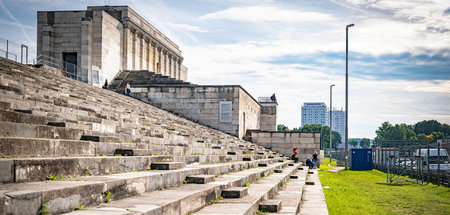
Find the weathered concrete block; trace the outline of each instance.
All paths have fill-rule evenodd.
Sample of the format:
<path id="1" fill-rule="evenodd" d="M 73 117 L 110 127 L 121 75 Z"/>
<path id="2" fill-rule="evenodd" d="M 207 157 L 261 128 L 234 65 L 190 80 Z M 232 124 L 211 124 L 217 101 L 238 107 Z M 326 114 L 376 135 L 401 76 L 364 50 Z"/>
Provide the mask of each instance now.
<path id="1" fill-rule="evenodd" d="M 277 213 L 280 209 L 282 205 L 282 201 L 278 199 L 279 200 L 266 200 L 260 203 L 259 206 L 259 210 L 263 212 Z"/>
<path id="2" fill-rule="evenodd" d="M 14 168 L 14 164 L 13 160 L 6 159 L 4 160 L 0 160 L 0 183 L 12 183 L 14 179 L 14 171 L 13 173 Z"/>
<path id="3" fill-rule="evenodd" d="M 214 181 L 215 180 L 215 176 L 213 175 L 195 175 L 191 176 L 186 177 L 186 180 L 190 181 L 189 182 L 189 183 L 200 184 L 206 184 Z"/>
<path id="4" fill-rule="evenodd" d="M 163 162 L 159 163 L 152 163 L 151 165 L 151 169 L 154 170 L 171 170 L 180 169 L 185 167 L 185 163 L 181 162 L 166 162 L 162 163 Z"/>
<path id="5" fill-rule="evenodd" d="M 248 188 L 246 187 L 232 187 L 222 190 L 222 194 L 223 198 L 241 198 L 248 194 Z"/>
<path id="6" fill-rule="evenodd" d="M 307 181 L 306 180 L 305 185 L 315 185 L 315 182 L 311 181 Z"/>

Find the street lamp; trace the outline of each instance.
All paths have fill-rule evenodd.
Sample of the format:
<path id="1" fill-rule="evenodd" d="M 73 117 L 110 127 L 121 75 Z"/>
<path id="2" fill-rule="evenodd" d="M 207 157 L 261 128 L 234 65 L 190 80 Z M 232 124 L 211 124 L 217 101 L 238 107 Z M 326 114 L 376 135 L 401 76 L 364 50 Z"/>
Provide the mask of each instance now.
<path id="1" fill-rule="evenodd" d="M 336 85 L 335 84 L 331 84 L 333 85 L 330 85 L 330 113 L 329 117 L 330 121 L 330 142 L 329 140 L 330 148 L 329 146 L 330 150 L 329 153 L 330 159 L 330 163 L 331 165 L 332 157 L 331 153 L 332 149 L 332 87 Z"/>
<path id="2" fill-rule="evenodd" d="M 348 111 L 348 30 L 349 28 L 354 26 L 354 24 L 348 24 L 346 27 L 346 78 L 345 76 L 346 84 L 346 88 L 345 105 L 346 109 L 345 107 L 345 170 L 349 169 L 348 168 L 348 114 L 349 116 Z"/>

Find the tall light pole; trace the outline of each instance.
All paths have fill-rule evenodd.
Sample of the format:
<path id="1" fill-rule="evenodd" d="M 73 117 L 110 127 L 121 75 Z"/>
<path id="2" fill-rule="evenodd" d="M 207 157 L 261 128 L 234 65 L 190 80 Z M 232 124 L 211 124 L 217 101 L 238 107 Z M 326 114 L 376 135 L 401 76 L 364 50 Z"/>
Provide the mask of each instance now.
<path id="1" fill-rule="evenodd" d="M 333 85 L 330 85 L 330 113 L 329 117 L 330 121 L 330 133 L 329 138 L 330 136 L 330 142 L 329 140 L 330 148 L 329 146 L 330 150 L 329 153 L 330 159 L 330 163 L 331 165 L 332 157 L 331 153 L 332 151 L 332 87 L 336 85 L 335 84 L 331 84 Z"/>
<path id="2" fill-rule="evenodd" d="M 345 106 L 345 170 L 349 169 L 348 168 L 348 114 L 349 116 L 348 111 L 348 30 L 349 28 L 354 26 L 354 24 L 348 24 L 346 27 L 346 78 L 346 87 Z"/>

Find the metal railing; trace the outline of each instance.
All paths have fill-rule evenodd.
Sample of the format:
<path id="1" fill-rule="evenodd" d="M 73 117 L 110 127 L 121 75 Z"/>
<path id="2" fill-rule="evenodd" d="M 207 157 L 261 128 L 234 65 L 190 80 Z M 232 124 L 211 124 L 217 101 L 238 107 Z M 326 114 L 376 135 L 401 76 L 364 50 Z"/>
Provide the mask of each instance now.
<path id="1" fill-rule="evenodd" d="M 440 143 L 427 144 L 416 141 L 378 141 L 377 147 L 373 148 L 373 165 L 375 169 L 388 173 L 387 178 L 387 183 L 402 182 L 412 182 L 421 183 L 426 182 L 428 183 L 433 182 L 439 185 L 444 185 L 449 186 L 450 177 L 448 152 L 441 149 Z"/>

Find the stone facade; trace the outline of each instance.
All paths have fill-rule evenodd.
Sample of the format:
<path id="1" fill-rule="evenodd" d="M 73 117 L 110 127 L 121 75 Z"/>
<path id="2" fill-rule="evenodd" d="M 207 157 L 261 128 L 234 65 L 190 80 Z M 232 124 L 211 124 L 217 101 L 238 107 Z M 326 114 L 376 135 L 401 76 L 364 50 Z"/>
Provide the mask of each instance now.
<path id="1" fill-rule="evenodd" d="M 62 62 L 64 68 L 74 62 L 75 69 L 65 68 L 80 80 L 100 87 L 106 79 L 112 80 L 120 70 L 148 70 L 180 80 L 187 80 L 187 68 L 182 65 L 183 58 L 179 47 L 129 7 L 125 6 L 93 6 L 81 11 L 39 11 L 37 25 L 37 46 L 38 54 L 50 57 L 54 63 Z"/>
<path id="2" fill-rule="evenodd" d="M 260 121 L 261 121 L 260 126 L 261 130 L 266 131 L 277 131 L 277 110 L 278 104 L 274 102 L 262 102 L 260 101 L 261 108 L 261 112 Z"/>
<path id="3" fill-rule="evenodd" d="M 312 154 L 315 152 L 323 154 L 320 149 L 320 132 L 275 132 L 267 131 L 253 130 L 249 131 L 251 138 L 252 142 L 276 152 L 289 156 L 291 156 L 293 152 L 293 148 L 298 148 L 297 152 L 299 156 L 299 161 L 304 161 L 308 158 L 312 159 Z M 323 161 L 323 156 L 321 156 L 321 157 Z"/>
<path id="4" fill-rule="evenodd" d="M 247 129 L 259 129 L 261 107 L 257 101 L 240 86 L 236 85 L 219 86 L 215 85 L 206 86 L 190 85 L 188 86 L 151 86 L 144 88 L 132 88 L 132 96 L 155 106 L 178 114 L 224 132 L 241 138 L 244 136 Z M 231 108 L 228 113 L 226 109 L 227 107 Z"/>

